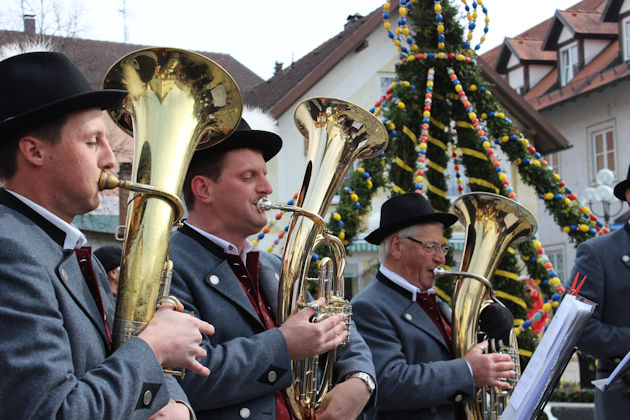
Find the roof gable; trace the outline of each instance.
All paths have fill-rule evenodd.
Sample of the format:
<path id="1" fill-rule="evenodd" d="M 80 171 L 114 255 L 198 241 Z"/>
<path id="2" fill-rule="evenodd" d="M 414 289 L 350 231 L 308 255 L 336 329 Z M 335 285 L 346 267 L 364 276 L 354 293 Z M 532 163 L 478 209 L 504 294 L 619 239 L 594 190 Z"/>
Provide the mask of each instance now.
<path id="1" fill-rule="evenodd" d="M 574 39 L 599 39 L 605 41 L 589 61 L 573 78 L 566 86 L 559 87 L 558 63 L 555 59 L 555 68 L 543 77 L 536 85 L 531 87 L 523 96 L 535 109 L 540 110 L 563 102 L 630 77 L 630 63 L 621 63 L 620 46 L 617 40 L 618 22 L 610 19 L 619 17 L 619 13 L 624 7 L 624 2 L 611 0 L 585 0 L 563 11 L 556 11 L 553 17 L 512 39 L 506 39 L 500 50 L 513 52 L 525 63 L 537 54 L 527 57 L 526 50 L 517 49 L 515 40 L 521 41 L 524 46 L 530 39 L 532 34 L 540 33 L 541 26 L 547 22 L 547 28 L 541 48 L 547 54 L 555 55 L 558 48 L 559 40 L 563 30 L 571 33 Z M 494 67 L 498 71 L 502 70 L 503 62 L 499 59 Z M 487 58 L 485 53 L 482 57 Z"/>
<path id="2" fill-rule="evenodd" d="M 597 10 L 587 10 L 589 11 L 567 9 L 566 11 L 557 10 L 542 45 L 542 50 L 557 50 L 561 34 L 564 28 L 571 33 L 573 38 L 580 39 L 586 38 L 595 39 L 617 39 L 617 22 L 602 22 L 601 17 L 601 11 Z"/>
<path id="3" fill-rule="evenodd" d="M 526 95 L 529 102 L 537 109 L 541 109 L 564 102 L 575 97 L 595 90 L 606 86 L 623 79 L 630 77 L 630 62 L 615 64 L 618 60 L 619 52 L 619 44 L 616 42 L 610 42 L 608 46 L 593 60 L 578 73 L 571 81 L 561 88 L 549 91 L 546 89 L 539 89 L 535 88 L 531 90 L 541 93 L 535 96 Z M 553 71 L 556 75 L 557 81 L 557 71 Z"/>
<path id="4" fill-rule="evenodd" d="M 496 70 L 502 74 L 507 70 L 511 55 L 515 55 L 519 62 L 523 64 L 546 64 L 553 63 L 558 59 L 554 51 L 545 51 L 541 49 L 542 44 L 541 40 L 517 38 L 506 38 L 501 48 L 501 51 L 496 66 Z"/>

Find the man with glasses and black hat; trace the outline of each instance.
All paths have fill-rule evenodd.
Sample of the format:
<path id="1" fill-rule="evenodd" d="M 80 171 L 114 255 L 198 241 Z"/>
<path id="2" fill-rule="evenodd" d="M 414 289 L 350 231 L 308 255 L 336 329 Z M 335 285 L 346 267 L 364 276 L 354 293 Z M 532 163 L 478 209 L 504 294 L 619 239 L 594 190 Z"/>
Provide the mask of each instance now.
<path id="1" fill-rule="evenodd" d="M 623 227 L 611 233 L 584 241 L 578 246 L 575 263 L 567 282 L 569 286 L 577 275 L 580 280 L 586 277 L 579 294 L 597 304 L 595 311 L 579 339 L 577 344 L 579 349 L 598 358 L 596 375 L 597 379 L 608 377 L 630 349 L 630 312 L 627 307 L 630 300 L 630 226 L 627 222 Z M 625 418 L 630 411 L 630 401 L 628 393 L 629 387 L 603 392 L 596 388 L 595 401 L 595 418 L 599 420 Z M 614 187 L 614 195 L 620 200 L 630 203 L 630 166 L 627 177 Z"/>
<path id="2" fill-rule="evenodd" d="M 168 305 L 162 306 L 145 329 L 115 351 L 111 347 L 111 333 L 115 302 L 102 265 L 93 259 L 85 237 L 72 223 L 73 217 L 95 209 L 99 203 L 98 179 L 102 170 L 114 168 L 115 160 L 107 140 L 102 110 L 118 106 L 128 92 L 117 90 L 93 90 L 85 77 L 66 55 L 34 48 L 31 52 L 20 51 L 0 58 L 0 176 L 4 186 L 0 190 L 0 361 L 4 371 L 0 380 L 0 419 L 44 418 L 49 419 L 130 419 L 165 418 L 188 419 L 191 415 L 184 393 L 174 378 L 163 373 L 161 364 L 186 368 L 203 375 L 209 371 L 195 360 L 206 353 L 199 345 L 202 333 L 212 334 L 212 325 L 175 311 Z"/>
<path id="3" fill-rule="evenodd" d="M 195 153 L 185 179 L 183 190 L 189 216 L 184 225 L 173 234 L 171 242 L 171 258 L 174 264 L 172 291 L 194 315 L 213 323 L 217 332 L 202 343 L 209 355 L 201 361 L 212 371 L 209 377 L 187 375 L 181 382 L 199 419 L 240 418 L 285 420 L 294 418 L 285 389 L 293 382 L 290 360 L 301 360 L 337 348 L 334 378 L 335 385 L 325 398 L 317 419 L 354 419 L 360 414 L 374 390 L 374 371 L 369 349 L 353 327 L 348 345 L 338 346 L 346 337 L 344 314 L 338 314 L 318 323 L 310 323 L 309 318 L 316 312 L 310 308 L 304 308 L 280 326 L 275 325 L 281 259 L 276 255 L 259 250 L 246 238 L 259 232 L 267 223 L 266 214 L 258 210 L 257 201 L 273 192 L 267 177 L 266 163 L 279 152 L 283 142 L 274 132 L 254 129 L 243 119 L 234 134 L 218 145 Z M 271 123 L 257 112 L 259 121 Z"/>
<path id="4" fill-rule="evenodd" d="M 379 246 L 380 268 L 375 278 L 352 300 L 353 316 L 358 329 L 370 348 L 377 374 L 378 392 L 377 407 L 366 415 L 366 419 L 454 419 L 456 414 L 455 404 L 473 397 L 475 386 L 509 387 L 501 378 L 515 377 L 514 366 L 509 355 L 484 353 L 488 346 L 485 341 L 469 350 L 463 358 L 452 359 L 450 348 L 451 331 L 449 306 L 435 296 L 433 270 L 444 263 L 448 246 L 444 244 L 443 229 L 455 223 L 458 219 L 452 214 L 435 212 L 426 198 L 419 193 L 407 193 L 392 197 L 382 205 L 379 228 L 370 233 L 364 240 Z M 491 304 L 481 315 L 481 327 L 495 338 L 504 337 L 512 327 L 513 319 L 510 312 L 499 304 Z"/>

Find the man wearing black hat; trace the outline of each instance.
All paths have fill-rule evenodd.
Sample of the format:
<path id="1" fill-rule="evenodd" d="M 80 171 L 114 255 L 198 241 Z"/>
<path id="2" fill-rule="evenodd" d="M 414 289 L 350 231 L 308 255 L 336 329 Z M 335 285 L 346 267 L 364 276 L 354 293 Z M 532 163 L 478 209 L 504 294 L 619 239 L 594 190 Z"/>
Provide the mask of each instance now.
<path id="1" fill-rule="evenodd" d="M 419 193 L 408 193 L 395 196 L 384 203 L 381 209 L 380 226 L 365 238 L 367 242 L 379 245 L 380 268 L 376 276 L 352 301 L 353 317 L 360 332 L 370 348 L 377 374 L 378 396 L 376 409 L 366 414 L 366 419 L 455 419 L 455 404 L 474 396 L 474 386 L 488 386 L 509 387 L 501 379 L 515 376 L 510 356 L 501 354 L 483 354 L 488 345 L 485 341 L 469 350 L 463 358 L 452 359 L 450 349 L 450 307 L 435 296 L 433 270 L 444 263 L 448 246 L 444 244 L 443 229 L 455 223 L 457 219 L 453 214 L 435 212 L 426 198 Z M 493 316 L 488 318 L 498 322 L 485 330 L 493 329 L 498 339 L 512 328 L 512 318 L 508 310 L 497 304 L 492 304 Z"/>
<path id="2" fill-rule="evenodd" d="M 98 258 L 106 272 L 112 294 L 117 297 L 118 283 L 120 271 L 122 249 L 117 246 L 107 245 L 98 248 L 94 251 L 94 255 Z"/>
<path id="3" fill-rule="evenodd" d="M 114 167 L 114 156 L 108 143 L 101 110 L 117 106 L 127 94 L 123 90 L 94 90 L 76 66 L 63 54 L 44 51 L 17 54 L 0 60 L 0 179 L 4 182 L 0 192 L 0 299 L 0 363 L 5 371 L 0 380 L 0 418 L 146 419 L 157 413 L 168 418 L 188 419 L 191 413 L 185 402 L 187 398 L 173 377 L 163 374 L 161 364 L 188 368 L 201 374 L 208 374 L 207 369 L 197 363 L 196 357 L 206 354 L 199 345 L 202 333 L 211 333 L 213 326 L 163 306 L 144 330 L 113 352 L 110 346 L 114 301 L 102 267 L 92 261 L 90 248 L 85 246 L 86 238 L 72 223 L 74 216 L 94 210 L 99 204 L 98 181 L 101 171 Z"/>
<path id="4" fill-rule="evenodd" d="M 623 227 L 611 233 L 593 238 L 581 243 L 577 249 L 575 264 L 567 281 L 567 286 L 573 283 L 575 276 L 586 279 L 580 290 L 580 295 L 596 303 L 597 307 L 578 341 L 578 347 L 585 352 L 598 358 L 596 375 L 597 379 L 608 377 L 630 349 L 630 312 L 627 307 L 630 300 L 630 226 L 627 222 Z M 596 388 L 595 401 L 596 420 L 625 418 L 630 411 L 630 400 L 627 393 L 630 388 L 625 388 L 602 392 Z M 627 178 L 616 185 L 613 194 L 620 200 L 630 203 L 630 166 Z"/>
<path id="5" fill-rule="evenodd" d="M 183 227 L 173 234 L 171 242 L 171 258 L 174 264 L 172 291 L 191 312 L 215 325 L 216 333 L 202 342 L 209 356 L 201 361 L 210 368 L 211 374 L 208 378 L 188 374 L 181 383 L 200 419 L 229 418 L 275 419 L 284 420 L 293 418 L 285 389 L 290 386 L 293 379 L 290 362 L 323 353 L 338 346 L 346 336 L 344 316 L 339 314 L 317 324 L 308 322 L 315 310 L 308 308 L 301 310 L 278 328 L 275 323 L 281 260 L 276 255 L 258 250 L 247 239 L 265 226 L 268 217 L 256 207 L 259 199 L 273 193 L 266 176 L 266 162 L 278 153 L 282 145 L 280 137 L 270 131 L 252 130 L 243 119 L 236 132 L 218 146 L 195 153 L 186 177 L 183 190 L 189 216 Z M 374 373 L 368 347 L 354 329 L 347 344 L 337 348 L 337 362 L 335 366 L 335 385 L 325 399 L 318 419 L 355 419 L 371 397 Z"/>

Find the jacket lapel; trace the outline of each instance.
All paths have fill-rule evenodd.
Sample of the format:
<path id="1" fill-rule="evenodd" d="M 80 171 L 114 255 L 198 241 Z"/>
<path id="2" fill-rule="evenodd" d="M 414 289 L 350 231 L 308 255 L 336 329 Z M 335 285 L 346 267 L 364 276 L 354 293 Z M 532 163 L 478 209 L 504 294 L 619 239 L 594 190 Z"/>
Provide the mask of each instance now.
<path id="1" fill-rule="evenodd" d="M 206 276 L 205 281 L 207 285 L 241 308 L 247 313 L 259 324 L 264 327 L 250 301 L 242 287 L 239 281 L 234 274 L 227 261 L 224 260 L 217 266 Z"/>
<path id="2" fill-rule="evenodd" d="M 449 352 L 451 351 L 445 342 L 443 336 L 433 322 L 421 307 L 421 306 L 411 299 L 412 294 L 393 282 L 380 271 L 376 274 L 376 279 L 382 283 L 388 290 L 394 301 L 391 308 L 400 307 L 405 307 L 400 316 L 403 321 L 421 330 L 437 341 Z M 450 321 L 450 308 L 444 308 L 445 303 L 438 299 L 438 307 L 443 316 L 448 315 L 445 319 Z"/>
<path id="3" fill-rule="evenodd" d="M 446 348 L 449 352 L 450 351 L 442 336 L 442 335 L 433 322 L 419 305 L 415 302 L 410 302 L 408 306 L 403 311 L 401 314 L 401 318 L 406 322 L 421 330 L 433 338 Z"/>
<path id="4" fill-rule="evenodd" d="M 271 306 L 274 318 L 274 322 L 277 322 L 278 294 L 279 275 L 271 268 L 261 264 L 259 267 L 259 279 L 261 292 L 266 303 Z"/>
<path id="5" fill-rule="evenodd" d="M 107 334 L 105 330 L 104 323 L 100 311 L 80 270 L 74 251 L 70 250 L 64 250 L 64 258 L 57 268 L 56 271 L 58 278 L 68 292 L 73 298 L 77 304 L 85 313 L 97 329 L 106 343 L 108 342 Z M 102 288 L 99 292 L 103 293 Z"/>

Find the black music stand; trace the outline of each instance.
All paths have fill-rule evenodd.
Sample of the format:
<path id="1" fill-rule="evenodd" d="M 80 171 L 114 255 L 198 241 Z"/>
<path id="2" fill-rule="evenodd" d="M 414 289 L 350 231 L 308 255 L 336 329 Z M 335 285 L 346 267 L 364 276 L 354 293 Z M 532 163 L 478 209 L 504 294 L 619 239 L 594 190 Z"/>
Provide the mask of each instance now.
<path id="1" fill-rule="evenodd" d="M 623 388 L 630 386 L 630 351 L 629 351 L 608 378 L 604 378 L 591 381 L 593 385 L 603 392 Z M 629 399 L 630 394 L 625 394 L 624 398 Z"/>

